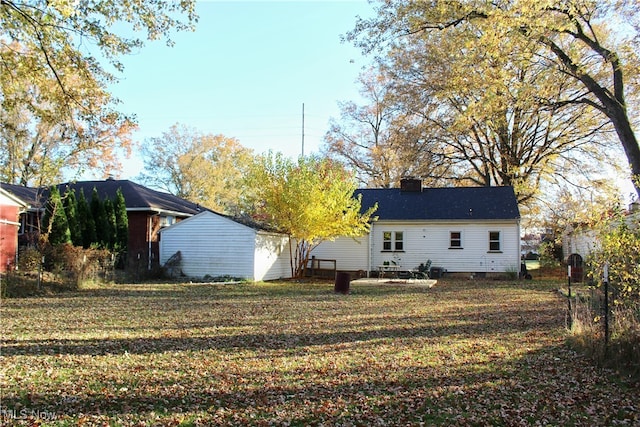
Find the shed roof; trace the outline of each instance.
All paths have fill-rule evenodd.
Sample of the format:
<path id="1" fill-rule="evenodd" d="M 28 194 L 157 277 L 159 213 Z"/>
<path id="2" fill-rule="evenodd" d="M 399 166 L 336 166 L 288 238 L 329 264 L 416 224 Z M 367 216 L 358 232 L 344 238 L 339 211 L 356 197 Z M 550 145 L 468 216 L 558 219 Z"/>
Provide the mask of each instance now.
<path id="1" fill-rule="evenodd" d="M 378 208 L 374 215 L 380 220 L 514 220 L 520 218 L 517 201 L 513 188 L 508 186 L 500 187 L 466 187 L 424 188 L 420 191 L 404 191 L 398 188 L 388 189 L 360 189 L 355 192 L 362 195 L 362 208 L 365 210 L 377 203 Z"/>

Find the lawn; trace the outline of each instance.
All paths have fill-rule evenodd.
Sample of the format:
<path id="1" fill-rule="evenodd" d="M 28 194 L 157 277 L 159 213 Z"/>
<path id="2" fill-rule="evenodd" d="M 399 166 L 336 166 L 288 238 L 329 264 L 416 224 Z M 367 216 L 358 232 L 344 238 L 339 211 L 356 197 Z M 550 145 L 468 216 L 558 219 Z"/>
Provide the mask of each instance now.
<path id="1" fill-rule="evenodd" d="M 332 283 L 179 284 L 114 285 L 57 296 L 3 300 L 0 309 L 3 339 L 0 372 L 2 425 L 332 425 L 585 425 L 640 424 L 639 387 L 622 383 L 565 347 L 565 303 L 554 290 L 559 283 L 500 281 L 442 281 L 431 289 L 398 285 L 352 285 L 350 295 L 334 294 Z"/>

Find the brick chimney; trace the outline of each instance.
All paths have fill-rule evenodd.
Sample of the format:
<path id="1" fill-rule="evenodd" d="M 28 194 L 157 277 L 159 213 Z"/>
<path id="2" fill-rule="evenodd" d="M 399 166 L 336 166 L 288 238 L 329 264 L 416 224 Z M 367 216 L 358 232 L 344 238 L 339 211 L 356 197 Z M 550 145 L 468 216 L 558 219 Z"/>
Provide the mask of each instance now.
<path id="1" fill-rule="evenodd" d="M 417 178 L 403 178 L 400 182 L 400 188 L 401 192 L 422 192 L 422 180 Z"/>

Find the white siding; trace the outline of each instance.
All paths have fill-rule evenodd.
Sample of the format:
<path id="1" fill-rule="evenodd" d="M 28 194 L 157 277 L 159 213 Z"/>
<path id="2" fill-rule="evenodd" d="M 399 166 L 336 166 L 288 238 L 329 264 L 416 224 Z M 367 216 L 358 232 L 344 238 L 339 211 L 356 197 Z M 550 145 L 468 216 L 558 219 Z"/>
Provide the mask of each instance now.
<path id="1" fill-rule="evenodd" d="M 250 228 L 219 215 L 209 212 L 204 212 L 165 229 L 161 232 L 160 251 L 160 264 L 163 265 L 175 252 L 180 251 L 182 255 L 182 271 L 189 277 L 217 276 L 228 275 L 254 280 L 254 262 L 256 231 Z"/>
<path id="2" fill-rule="evenodd" d="M 450 272 L 518 272 L 520 264 L 520 245 L 519 226 L 517 221 L 491 222 L 389 222 L 379 221 L 373 224 L 370 235 L 355 239 L 343 237 L 333 242 L 323 242 L 312 251 L 312 255 L 321 259 L 336 259 L 338 271 L 374 271 L 386 261 L 395 261 L 402 270 L 411 270 L 430 259 L 433 267 L 441 267 Z M 182 270 L 187 276 L 194 277 L 229 275 L 254 280 L 268 280 L 291 277 L 288 244 L 285 236 L 276 234 L 259 232 L 222 216 L 208 212 L 204 212 L 165 229 L 161 232 L 160 251 L 160 261 L 163 265 L 178 249 L 182 254 Z M 403 251 L 383 251 L 383 235 L 384 231 L 403 232 Z M 489 251 L 489 234 L 492 230 L 500 233 L 500 251 Z M 450 249 L 450 231 L 462 232 L 462 249 Z"/>
<path id="3" fill-rule="evenodd" d="M 392 222 L 378 221 L 373 224 L 370 236 L 359 238 L 359 244 L 348 238 L 341 238 L 333 242 L 324 242 L 311 253 L 319 258 L 337 259 L 338 270 L 369 270 L 374 271 L 385 262 L 396 262 L 401 270 L 411 270 L 430 259 L 433 267 L 441 267 L 450 272 L 518 272 L 520 265 L 520 246 L 519 225 L 517 221 L 488 222 Z M 383 235 L 384 231 L 403 232 L 403 251 L 383 251 Z M 500 231 L 500 251 L 489 251 L 489 231 Z M 450 231 L 458 231 L 462 233 L 462 249 L 450 249 Z"/>
<path id="4" fill-rule="evenodd" d="M 576 253 L 580 255 L 585 259 L 595 251 L 600 249 L 599 231 L 595 229 L 585 226 L 575 227 L 571 227 L 564 232 L 563 239 L 563 255 L 565 260 L 572 254 Z M 623 220 L 631 230 L 637 229 L 640 225 L 640 212 L 636 211 L 633 203 L 630 207 L 630 214 Z M 617 221 L 611 225 L 617 227 Z"/>
<path id="5" fill-rule="evenodd" d="M 563 254 L 565 260 L 572 254 L 576 253 L 580 255 L 585 259 L 596 249 L 598 239 L 594 230 L 586 229 L 580 229 L 564 236 Z"/>
<path id="6" fill-rule="evenodd" d="M 519 271 L 520 263 L 520 244 L 519 227 L 517 222 L 488 222 L 464 222 L 398 223 L 376 222 L 373 227 L 372 252 L 372 265 L 377 266 L 386 261 L 395 261 L 402 270 L 411 270 L 430 259 L 433 267 L 441 267 L 450 272 L 498 272 Z M 383 231 L 402 231 L 404 235 L 404 251 L 382 251 Z M 489 232 L 500 232 L 500 251 L 489 251 Z M 460 249 L 450 249 L 450 235 L 452 231 L 461 232 L 462 244 Z"/>
<path id="7" fill-rule="evenodd" d="M 331 259 L 336 260 L 336 269 L 339 271 L 356 271 L 360 270 L 367 271 L 368 269 L 367 263 L 368 259 L 368 243 L 369 235 L 357 238 L 343 237 L 339 238 L 334 241 L 326 241 L 314 248 L 311 254 L 319 259 Z"/>
<path id="8" fill-rule="evenodd" d="M 258 233 L 256 240 L 255 255 L 254 277 L 256 281 L 265 280 L 271 280 L 291 277 L 290 256 L 287 237 L 282 235 L 276 234 Z"/>

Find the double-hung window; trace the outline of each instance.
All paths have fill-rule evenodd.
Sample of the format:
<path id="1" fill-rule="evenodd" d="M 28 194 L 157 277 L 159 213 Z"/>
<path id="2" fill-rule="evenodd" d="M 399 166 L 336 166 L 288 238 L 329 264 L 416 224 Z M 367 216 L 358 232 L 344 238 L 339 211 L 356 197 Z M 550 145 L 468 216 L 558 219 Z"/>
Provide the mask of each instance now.
<path id="1" fill-rule="evenodd" d="M 489 231 L 489 251 L 492 252 L 497 252 L 501 251 L 501 245 L 500 232 L 498 231 Z"/>
<path id="2" fill-rule="evenodd" d="M 404 251 L 404 232 L 400 231 L 391 232 L 393 231 L 384 231 L 383 234 L 383 251 Z"/>
<path id="3" fill-rule="evenodd" d="M 462 235 L 461 231 L 450 231 L 450 249 L 462 249 Z"/>

